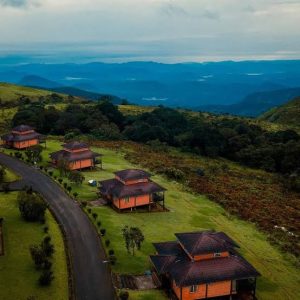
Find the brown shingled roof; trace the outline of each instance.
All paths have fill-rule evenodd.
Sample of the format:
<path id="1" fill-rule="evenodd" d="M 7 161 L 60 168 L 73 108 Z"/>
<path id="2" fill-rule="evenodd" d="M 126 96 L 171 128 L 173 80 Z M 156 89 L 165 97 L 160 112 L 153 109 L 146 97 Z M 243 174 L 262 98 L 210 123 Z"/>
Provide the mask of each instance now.
<path id="1" fill-rule="evenodd" d="M 71 142 L 61 145 L 65 148 L 69 150 L 76 150 L 84 148 L 89 148 L 89 145 L 87 143 L 83 142 L 74 141 L 72 142 Z"/>
<path id="2" fill-rule="evenodd" d="M 128 169 L 120 171 L 113 173 L 120 178 L 125 181 L 128 180 L 138 179 L 142 179 L 151 177 L 151 174 L 143 170 L 137 169 Z"/>
<path id="3" fill-rule="evenodd" d="M 14 126 L 13 131 L 24 132 L 28 131 L 33 130 L 33 127 L 26 125 L 20 125 L 15 127 Z"/>
<path id="4" fill-rule="evenodd" d="M 150 194 L 158 192 L 165 191 L 165 188 L 164 188 L 157 184 L 151 181 L 138 183 L 130 185 L 126 185 L 116 179 L 110 179 L 108 180 L 100 181 L 100 192 L 105 195 L 112 195 L 115 197 L 122 198 L 132 196 L 143 195 Z"/>
<path id="5" fill-rule="evenodd" d="M 53 159 L 57 161 L 61 159 L 68 161 L 68 162 L 77 161 L 84 159 L 92 159 L 101 156 L 101 154 L 96 153 L 89 150 L 84 151 L 76 153 L 72 153 L 64 150 L 59 150 L 61 151 L 54 152 L 50 154 L 51 159 Z"/>
<path id="6" fill-rule="evenodd" d="M 170 274 L 172 279 L 175 280 L 177 286 L 188 286 L 227 280 L 236 280 L 250 278 L 260 276 L 256 269 L 243 258 L 237 255 L 226 257 L 202 260 L 198 261 L 193 261 L 186 258 L 178 258 L 174 256 L 161 256 L 151 256 L 150 259 L 158 272 L 161 274 L 166 273 Z"/>
<path id="7" fill-rule="evenodd" d="M 226 234 L 222 232 L 203 231 L 203 232 L 180 233 L 176 233 L 175 235 L 186 251 L 192 256 L 210 253 L 227 251 L 231 251 L 235 247 L 239 246 L 230 238 Z"/>

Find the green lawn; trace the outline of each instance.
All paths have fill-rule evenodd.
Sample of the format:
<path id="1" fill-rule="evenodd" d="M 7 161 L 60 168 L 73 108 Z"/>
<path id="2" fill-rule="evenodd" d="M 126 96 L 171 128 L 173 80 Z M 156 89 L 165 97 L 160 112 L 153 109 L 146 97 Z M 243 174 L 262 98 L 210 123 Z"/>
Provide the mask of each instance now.
<path id="1" fill-rule="evenodd" d="M 129 299 L 132 300 L 165 300 L 166 298 L 165 294 L 162 291 L 158 290 L 151 290 L 147 291 L 130 291 L 130 295 Z"/>
<path id="2" fill-rule="evenodd" d="M 17 180 L 21 178 L 16 174 L 15 173 L 8 169 L 6 169 L 5 180 L 5 182 L 12 182 Z"/>
<path id="3" fill-rule="evenodd" d="M 166 196 L 166 205 L 170 212 L 162 213 L 139 213 L 119 214 L 108 207 L 93 208 L 93 212 L 97 213 L 103 225 L 107 231 L 105 239 L 109 239 L 111 243 L 110 249 L 114 249 L 118 262 L 113 268 L 115 272 L 135 274 L 139 274 L 149 269 L 148 255 L 155 253 L 152 242 L 166 241 L 175 239 L 174 233 L 179 232 L 213 229 L 225 232 L 240 244 L 242 253 L 257 269 L 263 275 L 258 281 L 257 292 L 259 299 L 300 299 L 299 287 L 300 281 L 300 273 L 292 263 L 292 258 L 282 254 L 279 250 L 268 242 L 266 235 L 258 231 L 254 225 L 240 220 L 227 214 L 222 207 L 202 196 L 187 191 L 183 185 L 160 176 L 155 175 L 153 179 L 168 189 Z M 93 150 L 103 154 L 103 164 L 104 170 L 100 170 L 83 172 L 86 178 L 82 186 L 73 186 L 72 192 L 76 190 L 79 194 L 79 200 L 91 200 L 97 198 L 97 188 L 88 186 L 87 180 L 91 179 L 100 180 L 114 177 L 112 172 L 126 168 L 136 167 L 126 161 L 123 153 L 101 148 Z M 140 252 L 134 257 L 127 254 L 121 234 L 121 230 L 124 225 L 131 225 L 140 227 L 145 235 L 145 241 Z M 159 299 L 164 296 L 156 290 L 149 292 L 132 292 L 132 299 Z M 45 165 L 48 158 L 48 153 L 60 149 L 61 142 L 48 140 L 46 149 L 43 154 Z"/>
<path id="4" fill-rule="evenodd" d="M 0 257 L 0 299 L 7 300 L 12 299 L 25 300 L 30 296 L 34 296 L 39 300 L 68 300 L 68 284 L 67 280 L 68 276 L 63 239 L 59 228 L 49 211 L 47 211 L 46 218 L 46 224 L 49 228 L 49 233 L 55 246 L 55 251 L 53 259 L 53 269 L 55 278 L 50 287 L 40 287 L 37 282 L 40 273 L 35 269 L 28 250 L 30 245 L 40 243 L 44 236 L 43 229 L 43 225 L 36 223 L 29 223 L 22 220 L 19 213 L 16 200 L 17 193 L 12 193 L 6 194 L 0 193 L 0 214 L 4 219 L 4 235 L 5 255 Z"/>

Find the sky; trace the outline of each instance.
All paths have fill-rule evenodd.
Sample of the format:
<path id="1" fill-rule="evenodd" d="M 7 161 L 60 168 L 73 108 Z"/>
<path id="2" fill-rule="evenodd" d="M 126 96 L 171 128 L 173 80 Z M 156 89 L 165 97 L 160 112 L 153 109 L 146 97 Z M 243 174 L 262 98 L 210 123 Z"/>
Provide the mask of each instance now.
<path id="1" fill-rule="evenodd" d="M 193 62 L 231 60 L 272 59 L 300 59 L 300 0 L 154 0 L 0 0 L 0 56 L 15 55 L 28 55 L 44 60 L 60 59 L 64 60 L 117 61 L 150 60 L 164 62 Z"/>

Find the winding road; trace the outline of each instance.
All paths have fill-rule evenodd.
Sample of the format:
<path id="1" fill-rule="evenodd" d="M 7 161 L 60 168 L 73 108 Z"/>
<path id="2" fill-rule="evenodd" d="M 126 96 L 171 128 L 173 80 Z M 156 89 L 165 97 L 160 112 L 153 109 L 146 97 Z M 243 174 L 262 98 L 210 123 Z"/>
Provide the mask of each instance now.
<path id="1" fill-rule="evenodd" d="M 36 191 L 43 195 L 62 227 L 65 233 L 70 256 L 71 269 L 73 274 L 75 300 L 106 300 L 115 299 L 115 295 L 109 265 L 103 262 L 105 259 L 105 252 L 100 242 L 95 229 L 88 218 L 75 201 L 70 198 L 53 180 L 38 170 L 16 159 L 1 153 L 0 154 L 0 163 L 15 172 L 21 176 L 25 185 L 30 186 Z"/>

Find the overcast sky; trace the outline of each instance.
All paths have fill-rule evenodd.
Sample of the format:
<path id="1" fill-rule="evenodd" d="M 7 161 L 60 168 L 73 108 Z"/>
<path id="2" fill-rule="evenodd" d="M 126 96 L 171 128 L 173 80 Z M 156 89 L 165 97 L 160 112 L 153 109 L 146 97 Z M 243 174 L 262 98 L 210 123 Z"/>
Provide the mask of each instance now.
<path id="1" fill-rule="evenodd" d="M 0 55 L 25 53 L 50 57 L 58 56 L 65 57 L 86 57 L 90 59 L 107 61 L 152 60 L 169 62 L 190 61 L 200 61 L 258 59 L 300 59 L 300 0 L 196 0 L 0 0 Z"/>

